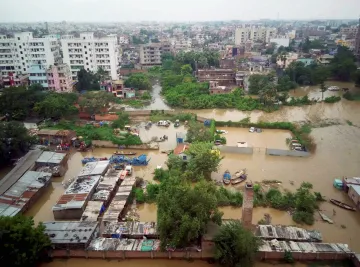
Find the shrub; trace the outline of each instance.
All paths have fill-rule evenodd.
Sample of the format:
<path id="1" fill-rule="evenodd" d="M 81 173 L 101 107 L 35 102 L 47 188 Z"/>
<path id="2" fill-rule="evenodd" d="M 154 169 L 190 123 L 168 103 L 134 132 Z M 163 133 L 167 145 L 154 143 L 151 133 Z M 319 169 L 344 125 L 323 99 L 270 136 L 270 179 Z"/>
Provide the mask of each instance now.
<path id="1" fill-rule="evenodd" d="M 333 103 L 337 102 L 341 100 L 341 97 L 339 96 L 329 96 L 331 97 L 326 97 L 324 100 L 324 102 L 329 103 Z"/>
<path id="2" fill-rule="evenodd" d="M 135 188 L 133 191 L 135 195 L 135 200 L 136 198 L 137 203 L 144 203 L 146 200 L 144 192 L 142 188 Z"/>
<path id="3" fill-rule="evenodd" d="M 284 256 L 284 261 L 287 263 L 294 263 L 294 259 L 292 254 L 291 251 L 285 251 Z"/>
<path id="4" fill-rule="evenodd" d="M 159 193 L 160 188 L 160 184 L 150 183 L 146 186 L 146 201 L 149 203 L 155 202 Z"/>
<path id="5" fill-rule="evenodd" d="M 168 178 L 169 178 L 169 171 L 167 170 L 165 170 L 161 168 L 162 169 L 155 169 L 154 176 L 154 180 L 156 180 L 162 182 Z"/>
<path id="6" fill-rule="evenodd" d="M 295 222 L 300 224 L 305 223 L 309 225 L 315 224 L 314 223 L 314 218 L 313 214 L 312 214 L 308 212 L 302 211 L 295 211 L 292 216 L 292 218 Z"/>

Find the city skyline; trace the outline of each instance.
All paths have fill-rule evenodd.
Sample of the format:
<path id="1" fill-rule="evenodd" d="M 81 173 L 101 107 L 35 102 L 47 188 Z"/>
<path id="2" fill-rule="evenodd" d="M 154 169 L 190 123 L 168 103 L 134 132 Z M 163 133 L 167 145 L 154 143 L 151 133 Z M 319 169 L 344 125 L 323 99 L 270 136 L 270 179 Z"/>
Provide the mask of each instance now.
<path id="1" fill-rule="evenodd" d="M 0 22 L 8 23 L 25 22 L 41 22 L 45 21 L 52 22 L 64 21 L 79 22 L 133 22 L 144 21 L 177 22 L 218 21 L 273 19 L 286 20 L 345 19 L 358 19 L 360 12 L 360 1 L 356 0 L 346 0 L 342 1 L 332 0 L 304 0 L 300 2 L 289 0 L 256 0 L 250 1 L 228 0 L 215 0 L 211 1 L 199 0 L 188 0 L 178 1 L 154 0 L 150 1 L 140 0 L 127 1 L 117 0 L 63 0 L 60 5 L 55 0 L 34 0 L 30 2 L 23 0 L 14 0 L 10 2 L 4 0 L 0 0 Z M 21 7 L 15 9 L 14 6 Z"/>

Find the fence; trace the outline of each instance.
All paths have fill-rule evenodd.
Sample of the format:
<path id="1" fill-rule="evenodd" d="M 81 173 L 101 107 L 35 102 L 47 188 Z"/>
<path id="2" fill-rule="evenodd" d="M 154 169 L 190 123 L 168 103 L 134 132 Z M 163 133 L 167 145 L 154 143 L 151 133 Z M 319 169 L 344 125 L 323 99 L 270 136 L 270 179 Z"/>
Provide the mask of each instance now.
<path id="1" fill-rule="evenodd" d="M 303 151 L 289 150 L 275 149 L 267 148 L 265 153 L 268 155 L 279 156 L 285 156 L 302 157 L 309 157 L 311 154 L 308 152 Z"/>
<path id="2" fill-rule="evenodd" d="M 218 148 L 221 152 L 230 153 L 247 154 L 253 154 L 253 147 L 245 147 L 227 146 L 219 146 Z"/>

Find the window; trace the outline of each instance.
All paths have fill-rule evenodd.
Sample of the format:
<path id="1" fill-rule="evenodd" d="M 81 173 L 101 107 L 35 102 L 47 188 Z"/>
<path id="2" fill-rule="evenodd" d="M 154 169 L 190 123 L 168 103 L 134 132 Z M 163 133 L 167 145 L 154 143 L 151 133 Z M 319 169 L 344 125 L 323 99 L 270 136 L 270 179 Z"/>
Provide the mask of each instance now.
<path id="1" fill-rule="evenodd" d="M 22 47 L 20 44 L 19 46 L 20 50 Z"/>
<path id="2" fill-rule="evenodd" d="M 20 50 L 20 54 L 23 54 L 22 50 L 21 52 Z"/>
<path id="3" fill-rule="evenodd" d="M 24 60 L 24 57 L 21 57 L 22 60 Z"/>
<path id="4" fill-rule="evenodd" d="M 23 68 L 24 71 L 26 71 L 26 68 Z"/>
<path id="5" fill-rule="evenodd" d="M 85 49 L 88 47 L 84 46 Z"/>
<path id="6" fill-rule="evenodd" d="M 18 40 L 20 40 L 20 37 L 18 37 Z"/>
<path id="7" fill-rule="evenodd" d="M 87 51 L 85 51 L 85 54 L 87 54 Z"/>

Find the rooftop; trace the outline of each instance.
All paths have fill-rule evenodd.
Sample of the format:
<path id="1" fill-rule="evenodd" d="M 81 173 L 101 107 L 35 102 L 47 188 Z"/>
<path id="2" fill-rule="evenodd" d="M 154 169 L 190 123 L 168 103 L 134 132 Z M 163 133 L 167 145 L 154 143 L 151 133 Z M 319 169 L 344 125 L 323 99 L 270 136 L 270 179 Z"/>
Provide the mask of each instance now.
<path id="1" fill-rule="evenodd" d="M 81 221 L 97 221 L 100 214 L 100 211 L 103 205 L 103 203 L 99 201 L 88 201 L 86 208 L 81 218 Z"/>
<path id="2" fill-rule="evenodd" d="M 115 251 L 113 250 L 122 251 L 158 251 L 160 246 L 160 240 L 152 239 L 126 239 L 106 238 L 100 237 L 91 241 L 90 246 L 89 244 L 88 250 L 110 250 Z"/>
<path id="3" fill-rule="evenodd" d="M 256 235 L 262 238 L 267 239 L 280 239 L 298 241 L 302 240 L 305 241 L 321 241 L 322 239 L 321 235 L 319 232 L 315 231 L 310 231 L 300 228 L 291 226 L 273 225 L 258 225 L 256 231 Z"/>
<path id="4" fill-rule="evenodd" d="M 105 237 L 105 235 L 109 235 L 120 234 L 122 238 L 123 237 L 127 237 L 129 238 L 136 237 L 141 237 L 147 235 L 153 235 L 153 236 L 157 235 L 156 227 L 157 227 L 156 223 L 154 222 L 137 222 L 127 221 L 125 222 L 105 222 L 104 229 L 102 233 Z"/>
<path id="5" fill-rule="evenodd" d="M 56 164 L 60 164 L 65 157 L 67 155 L 63 153 L 49 152 L 51 151 L 44 151 L 36 161 L 36 163 L 43 163 Z"/>
<path id="6" fill-rule="evenodd" d="M 87 243 L 92 236 L 98 226 L 98 222 L 63 221 L 58 221 L 54 222 L 44 222 L 45 232 L 49 237 L 52 243 L 58 244 L 75 243 Z"/>
<path id="7" fill-rule="evenodd" d="M 189 145 L 185 144 L 179 144 L 174 150 L 174 154 L 177 155 L 178 155 L 182 153 L 189 148 Z"/>
<path id="8" fill-rule="evenodd" d="M 28 171 L 3 194 L 0 197 L 0 215 L 9 216 L 14 216 L 20 212 L 27 203 L 37 192 L 40 189 L 49 182 L 52 175 L 51 173 L 31 171 Z"/>
<path id="9" fill-rule="evenodd" d="M 0 194 L 2 194 L 12 186 L 26 171 L 32 167 L 36 160 L 41 154 L 43 150 L 30 150 L 24 157 L 20 159 L 16 165 L 5 177 L 0 180 Z"/>
<path id="10" fill-rule="evenodd" d="M 260 252 L 265 252 L 278 251 L 283 252 L 283 251 L 317 253 L 315 252 L 344 253 L 352 253 L 346 244 L 330 243 L 295 242 L 293 241 L 279 241 L 275 239 L 269 241 L 263 241 L 263 242 L 259 249 Z"/>
<path id="11" fill-rule="evenodd" d="M 351 184 L 350 187 L 353 188 L 356 193 L 360 196 L 360 185 L 357 185 Z"/>
<path id="12" fill-rule="evenodd" d="M 86 164 L 85 165 L 80 171 L 79 175 L 78 175 L 79 177 L 83 176 L 100 175 L 104 175 L 109 166 L 109 161 L 98 161 L 96 162 L 90 162 Z"/>

